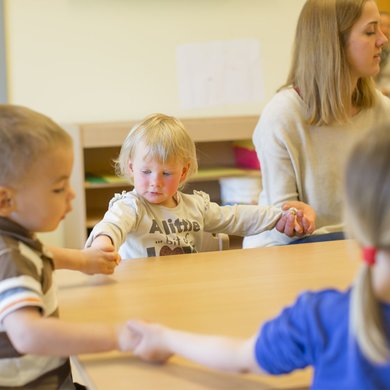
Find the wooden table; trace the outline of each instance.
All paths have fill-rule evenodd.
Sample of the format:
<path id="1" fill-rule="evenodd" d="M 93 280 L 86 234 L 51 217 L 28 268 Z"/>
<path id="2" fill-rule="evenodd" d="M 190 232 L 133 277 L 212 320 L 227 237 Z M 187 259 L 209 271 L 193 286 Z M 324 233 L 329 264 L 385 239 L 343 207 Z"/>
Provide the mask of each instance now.
<path id="1" fill-rule="evenodd" d="M 247 337 L 255 333 L 263 321 L 276 315 L 284 306 L 293 302 L 297 294 L 303 290 L 329 287 L 344 288 L 351 283 L 359 262 L 350 259 L 358 254 L 354 241 L 336 241 L 332 242 L 305 244 L 279 247 L 224 251 L 125 261 L 119 266 L 112 277 L 100 276 L 90 277 L 70 271 L 60 274 L 60 316 L 68 321 L 92 321 L 117 322 L 132 318 L 139 318 L 158 322 L 188 331 L 223 334 L 240 337 Z M 227 374 L 209 370 L 175 357 L 165 365 L 153 365 L 141 362 L 129 354 L 113 353 L 80 356 L 75 363 L 80 366 L 83 381 L 92 389 L 187 389 L 191 390 L 208 389 L 306 388 L 310 383 L 311 373 L 310 369 L 279 377 Z"/>

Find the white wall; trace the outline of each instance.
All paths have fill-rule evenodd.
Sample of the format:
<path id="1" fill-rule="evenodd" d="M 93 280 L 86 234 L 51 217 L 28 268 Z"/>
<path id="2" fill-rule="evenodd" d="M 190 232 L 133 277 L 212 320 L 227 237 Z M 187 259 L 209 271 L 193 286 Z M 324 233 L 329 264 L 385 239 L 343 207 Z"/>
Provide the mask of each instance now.
<path id="1" fill-rule="evenodd" d="M 49 115 L 58 122 L 69 122 L 114 121 L 140 118 L 152 112 L 163 112 L 181 117 L 259 114 L 262 108 L 285 79 L 287 74 L 296 22 L 304 0 L 32 0 L 7 0 L 5 4 L 9 102 L 28 106 Z M 254 38 L 260 42 L 265 93 L 263 102 L 186 110 L 180 109 L 176 73 L 176 47 L 181 44 L 246 38 Z"/>
<path id="2" fill-rule="evenodd" d="M 9 88 L 11 102 L 26 105 L 48 114 L 58 121 L 104 121 L 140 118 L 152 112 L 159 111 L 183 117 L 246 114 L 257 114 L 286 77 L 297 17 L 304 0 L 85 0 L 9 0 L 6 4 L 8 40 Z M 179 44 L 237 39 L 254 38 L 260 41 L 265 83 L 265 100 L 260 104 L 248 104 L 182 111 L 179 107 L 178 90 L 176 75 L 176 48 Z"/>

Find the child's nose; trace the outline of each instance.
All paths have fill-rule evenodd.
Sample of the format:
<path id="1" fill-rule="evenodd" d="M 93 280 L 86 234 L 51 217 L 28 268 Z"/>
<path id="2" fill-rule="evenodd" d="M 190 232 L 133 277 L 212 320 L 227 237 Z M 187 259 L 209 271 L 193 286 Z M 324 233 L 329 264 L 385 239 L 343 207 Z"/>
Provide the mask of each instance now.
<path id="1" fill-rule="evenodd" d="M 71 186 L 68 193 L 68 199 L 69 201 L 73 200 L 76 196 L 76 194 L 73 188 Z"/>
<path id="2" fill-rule="evenodd" d="M 153 177 L 153 182 L 152 180 L 153 185 L 158 186 L 160 186 L 162 181 L 162 176 L 159 174 L 155 174 Z"/>

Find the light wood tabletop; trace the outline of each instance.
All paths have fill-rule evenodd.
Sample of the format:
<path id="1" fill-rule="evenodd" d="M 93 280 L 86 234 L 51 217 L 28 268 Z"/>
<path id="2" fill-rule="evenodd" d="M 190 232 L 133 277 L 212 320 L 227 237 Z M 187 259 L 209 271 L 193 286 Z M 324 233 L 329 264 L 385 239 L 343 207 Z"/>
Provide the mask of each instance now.
<path id="1" fill-rule="evenodd" d="M 351 284 L 358 266 L 356 245 L 352 240 L 265 248 L 234 250 L 123 261 L 117 268 L 113 276 L 88 276 L 72 271 L 58 271 L 60 316 L 67 321 L 87 322 L 94 321 L 111 323 L 136 318 L 162 323 L 169 326 L 189 331 L 219 334 L 246 338 L 257 332 L 262 322 L 278 314 L 284 306 L 293 303 L 297 294 L 304 290 L 315 290 L 327 287 L 345 288 Z M 209 389 L 231 389 L 306 388 L 310 385 L 311 373 L 310 369 L 279 377 L 231 374 L 215 372 L 175 357 L 164 365 L 153 365 L 141 362 L 129 354 L 109 353 L 78 356 L 75 364 L 80 368 L 83 381 L 92 389 L 186 389 L 190 390 Z"/>

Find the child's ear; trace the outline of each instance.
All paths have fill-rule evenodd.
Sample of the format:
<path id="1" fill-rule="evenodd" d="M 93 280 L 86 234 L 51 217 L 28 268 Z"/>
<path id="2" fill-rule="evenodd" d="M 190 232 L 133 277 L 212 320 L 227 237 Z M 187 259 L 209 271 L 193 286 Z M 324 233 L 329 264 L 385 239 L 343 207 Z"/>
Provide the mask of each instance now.
<path id="1" fill-rule="evenodd" d="M 180 179 L 180 183 L 181 183 L 186 179 L 190 166 L 190 162 L 189 162 L 183 166 L 182 170 L 182 174 Z"/>
<path id="2" fill-rule="evenodd" d="M 128 168 L 130 173 L 133 174 L 133 165 L 131 160 L 129 160 L 128 163 Z"/>
<path id="3" fill-rule="evenodd" d="M 6 187 L 0 186 L 0 216 L 4 217 L 8 217 L 14 210 L 14 205 L 13 192 L 11 189 Z"/>

